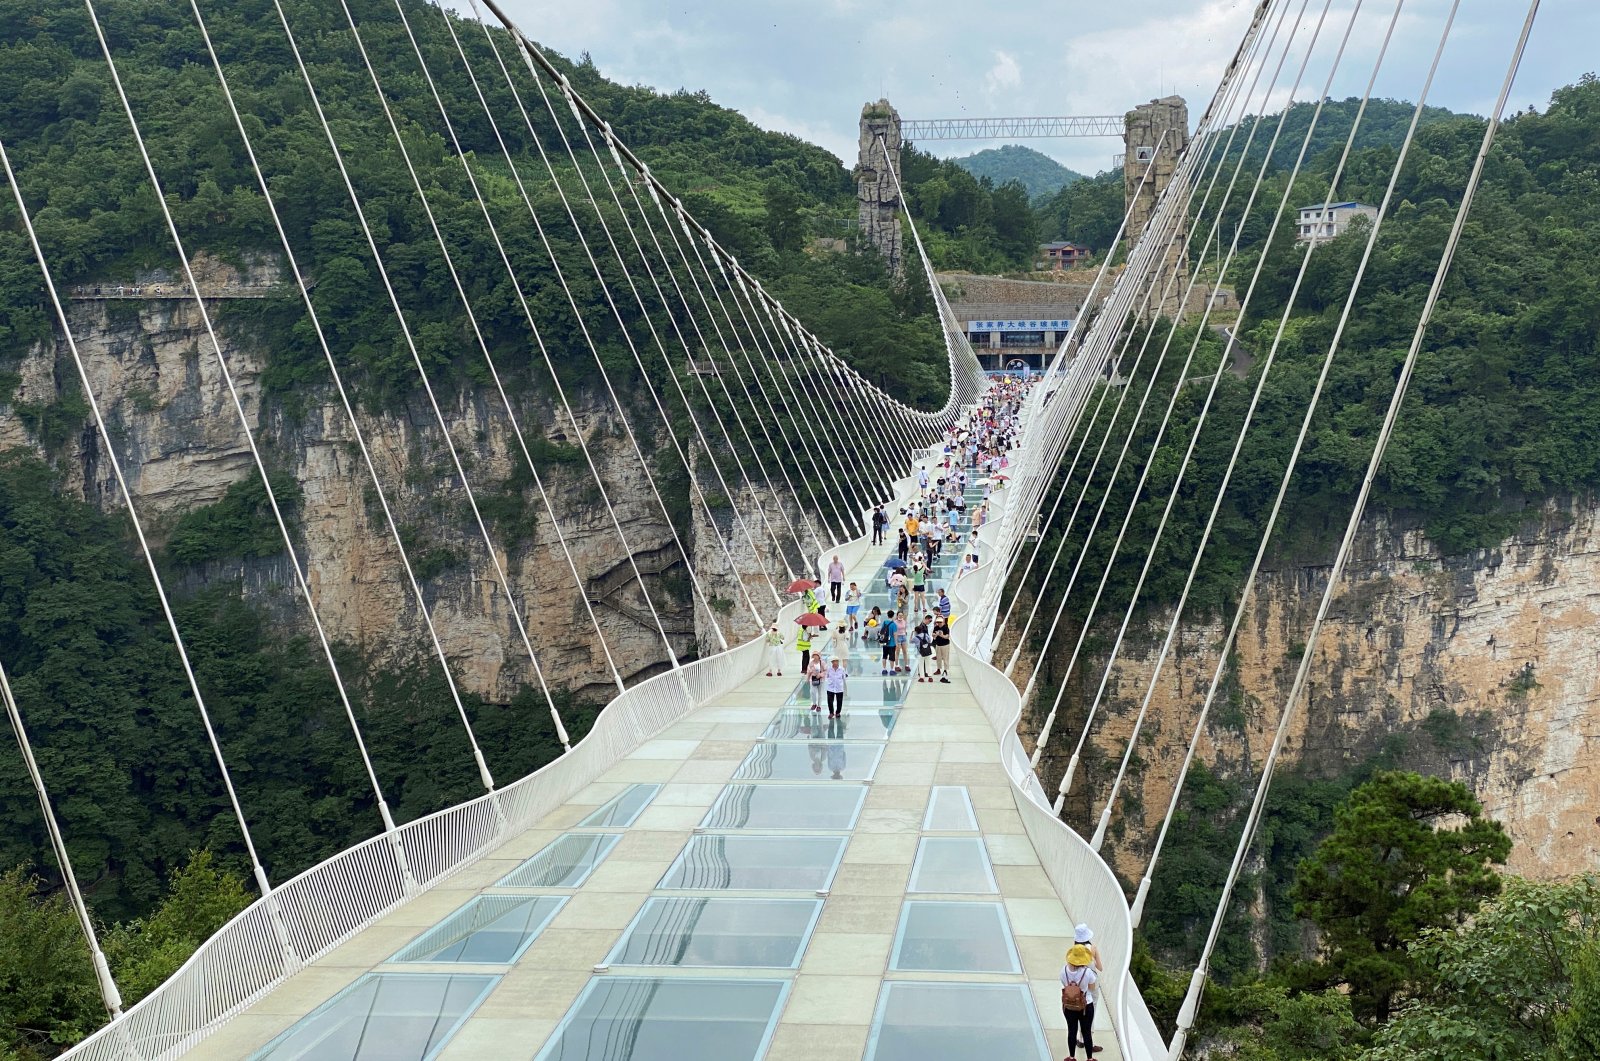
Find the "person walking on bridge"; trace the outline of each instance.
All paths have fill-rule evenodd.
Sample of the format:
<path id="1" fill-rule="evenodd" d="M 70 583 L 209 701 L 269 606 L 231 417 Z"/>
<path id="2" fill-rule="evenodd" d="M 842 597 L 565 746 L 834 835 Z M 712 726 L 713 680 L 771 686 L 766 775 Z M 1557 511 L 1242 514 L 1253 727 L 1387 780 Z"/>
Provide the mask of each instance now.
<path id="1" fill-rule="evenodd" d="M 1098 976 L 1102 968 L 1098 952 L 1091 942 L 1093 933 L 1085 923 L 1075 927 L 1074 942 L 1066 954 L 1066 961 L 1061 973 L 1063 1014 L 1066 1019 L 1068 1032 L 1068 1061 L 1076 1061 L 1078 1040 L 1082 1038 L 1085 1061 L 1089 1061 L 1103 1049 L 1093 1044 L 1093 1029 Z"/>
<path id="2" fill-rule="evenodd" d="M 765 635 L 769 659 L 767 676 L 781 675 L 781 661 L 785 639 L 777 623 L 773 623 Z"/>
<path id="3" fill-rule="evenodd" d="M 830 599 L 832 603 L 840 603 L 845 573 L 845 567 L 836 553 L 829 565 L 827 573 L 830 589 Z"/>
<path id="4" fill-rule="evenodd" d="M 872 533 L 872 544 L 881 546 L 884 542 L 884 529 L 888 521 L 883 508 L 880 504 L 874 510 L 871 517 Z"/>
<path id="5" fill-rule="evenodd" d="M 812 646 L 811 635 L 811 626 L 800 626 L 795 643 L 800 653 L 800 667 L 802 674 L 808 670 L 811 659 Z"/>
<path id="6" fill-rule="evenodd" d="M 841 659 L 836 656 L 832 661 L 824 679 L 824 684 L 828 708 L 828 717 L 833 718 L 841 717 L 844 698 L 847 686 L 847 671 Z"/>
<path id="7" fill-rule="evenodd" d="M 932 630 L 931 641 L 936 663 L 936 672 L 941 683 L 951 683 L 948 676 L 951 636 L 947 619 L 942 615 L 935 619 Z"/>

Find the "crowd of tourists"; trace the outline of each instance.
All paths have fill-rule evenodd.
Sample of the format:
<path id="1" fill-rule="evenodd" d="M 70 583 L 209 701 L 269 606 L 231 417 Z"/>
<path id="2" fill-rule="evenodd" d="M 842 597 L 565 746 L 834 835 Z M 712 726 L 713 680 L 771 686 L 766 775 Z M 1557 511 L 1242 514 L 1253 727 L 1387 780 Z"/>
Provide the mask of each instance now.
<path id="1" fill-rule="evenodd" d="M 946 588 L 933 585 L 935 568 L 952 550 L 962 555 L 953 575 L 957 578 L 979 566 L 978 532 L 988 519 L 991 494 L 1004 484 L 1028 381 L 1008 379 L 995 382 L 980 403 L 946 432 L 937 461 L 916 468 L 917 491 L 895 515 L 881 504 L 870 515 L 873 546 L 885 546 L 891 527 L 896 541 L 886 580 L 888 604 L 867 606 L 862 586 L 850 580 L 840 556 L 833 556 L 825 569 L 826 603 L 818 596 L 815 583 L 801 590 L 804 612 L 794 645 L 817 711 L 826 700 L 830 716 L 840 709 L 847 681 L 849 654 L 858 646 L 879 648 L 880 676 L 915 674 L 917 682 L 949 682 L 952 604 Z M 787 637 L 775 622 L 765 635 L 769 653 L 768 676 L 781 676 Z M 827 616 L 828 605 L 843 605 L 844 615 L 832 620 Z M 969 486 L 980 487 L 973 511 L 969 514 Z"/>

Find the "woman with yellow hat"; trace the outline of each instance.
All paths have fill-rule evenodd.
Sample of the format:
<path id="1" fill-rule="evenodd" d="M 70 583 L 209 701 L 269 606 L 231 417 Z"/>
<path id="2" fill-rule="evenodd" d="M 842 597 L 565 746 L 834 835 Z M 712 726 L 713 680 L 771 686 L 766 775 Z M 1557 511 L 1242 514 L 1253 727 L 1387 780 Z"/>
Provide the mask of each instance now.
<path id="1" fill-rule="evenodd" d="M 1096 989 L 1101 965 L 1097 949 L 1092 942 L 1093 933 L 1085 923 L 1075 927 L 1073 944 L 1066 953 L 1064 966 L 1061 973 L 1063 1013 L 1066 1019 L 1068 1035 L 1068 1061 L 1077 1059 L 1077 1043 L 1081 1036 L 1087 1061 L 1102 1049 L 1093 1044 L 1092 1030 L 1094 1021 Z"/>

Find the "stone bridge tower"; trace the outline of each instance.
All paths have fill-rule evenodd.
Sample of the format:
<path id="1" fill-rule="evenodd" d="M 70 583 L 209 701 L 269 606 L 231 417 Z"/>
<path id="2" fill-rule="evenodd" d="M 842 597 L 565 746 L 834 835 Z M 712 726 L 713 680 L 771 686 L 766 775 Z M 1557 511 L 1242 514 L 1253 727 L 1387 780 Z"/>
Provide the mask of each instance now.
<path id="1" fill-rule="evenodd" d="M 1186 101 L 1180 96 L 1167 96 L 1136 107 L 1125 115 L 1124 183 L 1129 212 L 1126 245 L 1138 239 L 1155 208 L 1156 203 L 1172 181 L 1180 158 L 1190 140 Z M 1174 269 L 1179 274 L 1171 295 L 1161 306 L 1161 313 L 1176 314 L 1187 283 L 1187 256 L 1184 248 L 1187 232 L 1187 219 L 1183 220 L 1178 236 L 1161 260 L 1155 281 L 1159 288 L 1166 289 Z"/>
<path id="2" fill-rule="evenodd" d="M 904 275 L 901 217 L 902 204 L 897 185 L 902 144 L 900 115 L 885 98 L 863 106 L 860 121 L 859 152 L 856 173 L 858 196 L 858 223 L 861 242 L 878 248 L 893 276 L 898 279 Z"/>

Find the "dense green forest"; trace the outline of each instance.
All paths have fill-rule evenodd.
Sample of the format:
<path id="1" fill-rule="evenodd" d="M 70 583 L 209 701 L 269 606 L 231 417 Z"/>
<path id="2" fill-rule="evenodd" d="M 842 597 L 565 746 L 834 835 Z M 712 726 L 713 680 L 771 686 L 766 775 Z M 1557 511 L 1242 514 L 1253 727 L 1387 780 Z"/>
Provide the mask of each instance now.
<path id="1" fill-rule="evenodd" d="M 1007 144 L 996 148 L 989 148 L 952 159 L 957 165 L 980 179 L 987 178 L 995 187 L 1014 180 L 1021 183 L 1033 201 L 1049 198 L 1064 187 L 1086 177 L 1035 149 L 1017 144 Z"/>

